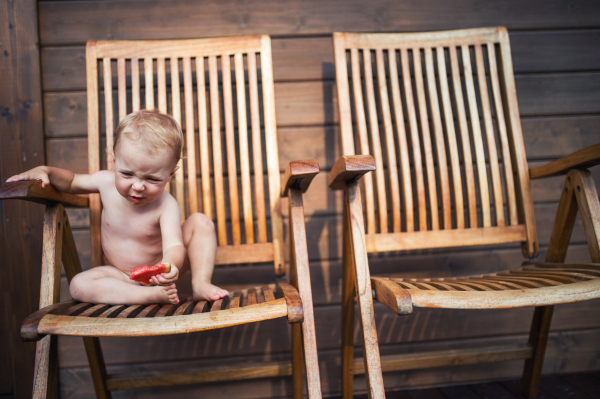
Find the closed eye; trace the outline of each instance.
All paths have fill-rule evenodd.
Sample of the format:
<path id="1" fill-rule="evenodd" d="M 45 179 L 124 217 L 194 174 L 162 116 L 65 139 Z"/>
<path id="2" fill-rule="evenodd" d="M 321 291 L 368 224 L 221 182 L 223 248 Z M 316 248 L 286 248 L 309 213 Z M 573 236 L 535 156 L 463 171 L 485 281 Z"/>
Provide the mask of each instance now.
<path id="1" fill-rule="evenodd" d="M 120 172 L 122 176 L 123 175 L 125 177 L 131 177 L 132 175 L 132 173 L 126 172 Z"/>

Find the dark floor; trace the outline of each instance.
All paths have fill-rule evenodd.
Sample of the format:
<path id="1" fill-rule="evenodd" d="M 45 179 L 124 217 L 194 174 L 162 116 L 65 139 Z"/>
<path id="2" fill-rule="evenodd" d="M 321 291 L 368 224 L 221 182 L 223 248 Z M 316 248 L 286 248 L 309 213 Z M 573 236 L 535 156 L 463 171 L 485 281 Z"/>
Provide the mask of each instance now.
<path id="1" fill-rule="evenodd" d="M 458 386 L 430 389 L 386 392 L 386 399 L 506 399 L 523 398 L 519 393 L 520 387 L 520 380 Z M 538 399 L 585 399 L 600 398 L 600 372 L 592 373 L 560 375 L 542 377 Z M 366 399 L 368 395 L 356 395 L 354 399 Z"/>

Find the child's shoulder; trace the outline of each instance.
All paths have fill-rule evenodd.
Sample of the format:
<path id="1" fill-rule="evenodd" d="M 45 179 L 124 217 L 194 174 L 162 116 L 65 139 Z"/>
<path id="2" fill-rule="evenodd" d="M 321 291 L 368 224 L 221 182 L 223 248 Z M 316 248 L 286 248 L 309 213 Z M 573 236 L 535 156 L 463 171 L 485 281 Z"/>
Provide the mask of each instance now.
<path id="1" fill-rule="evenodd" d="M 165 214 L 165 213 L 173 215 L 174 212 L 179 212 L 179 205 L 176 199 L 168 192 L 164 191 L 161 196 L 159 200 L 159 207 L 161 214 Z"/>

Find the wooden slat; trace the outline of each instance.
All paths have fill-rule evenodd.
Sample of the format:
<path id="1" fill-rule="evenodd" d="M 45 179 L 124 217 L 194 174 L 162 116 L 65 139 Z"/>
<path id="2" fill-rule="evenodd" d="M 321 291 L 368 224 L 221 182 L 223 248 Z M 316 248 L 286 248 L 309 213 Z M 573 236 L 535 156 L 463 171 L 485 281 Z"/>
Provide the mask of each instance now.
<path id="1" fill-rule="evenodd" d="M 165 57 L 157 57 L 157 78 L 158 100 L 158 107 L 159 111 L 163 113 L 167 113 L 167 97 L 166 74 Z"/>
<path id="2" fill-rule="evenodd" d="M 483 245 L 516 242 L 523 242 L 526 238 L 524 225 L 516 226 L 502 226 L 483 228 L 473 228 L 461 230 L 446 230 L 396 233 L 379 234 L 375 235 L 369 234 L 365 236 L 366 247 L 368 252 L 383 252 L 415 249 L 436 248 L 477 245 Z"/>
<path id="3" fill-rule="evenodd" d="M 216 55 L 208 57 L 210 90 L 211 120 L 212 124 L 211 135 L 213 147 L 213 167 L 215 190 L 215 199 L 217 218 L 217 229 L 219 241 L 219 245 L 227 245 L 227 235 L 225 219 L 225 202 L 223 187 L 222 150 L 220 130 L 220 112 L 219 89 L 217 62 Z"/>
<path id="4" fill-rule="evenodd" d="M 76 316 L 80 313 L 92 306 L 94 306 L 92 304 L 83 302 L 85 303 L 80 303 L 73 306 L 68 309 L 64 312 L 60 313 L 67 316 Z"/>
<path id="5" fill-rule="evenodd" d="M 203 208 L 202 211 L 209 219 L 213 220 L 213 214 L 210 169 L 210 155 L 208 136 L 208 125 L 206 95 L 204 57 L 196 57 L 196 71 L 198 103 L 199 146 L 200 156 L 201 181 L 202 187 Z"/>
<path id="6" fill-rule="evenodd" d="M 230 303 L 230 309 L 234 309 L 240 307 L 240 303 L 242 294 L 240 291 L 236 291 L 231 298 Z"/>
<path id="7" fill-rule="evenodd" d="M 262 151 L 260 122 L 258 90 L 256 59 L 257 56 L 253 51 L 248 54 L 248 71 L 250 108 L 251 122 L 253 162 L 255 172 L 254 176 L 255 200 L 257 217 L 258 237 L 258 243 L 267 243 L 267 235 L 265 207 L 264 186 L 263 177 L 262 173 L 255 173 L 263 170 Z"/>
<path id="8" fill-rule="evenodd" d="M 429 47 L 424 48 L 425 56 L 427 83 L 428 90 L 433 122 L 435 138 L 438 166 L 441 190 L 441 194 L 443 217 L 443 228 L 448 229 L 452 227 L 451 208 L 450 189 L 447 165 L 446 152 L 446 147 L 444 139 L 444 134 L 441 121 L 440 104 L 438 100 L 437 89 L 433 60 L 432 49 Z M 433 209 L 431 211 L 437 213 L 437 210 Z"/>
<path id="9" fill-rule="evenodd" d="M 379 221 L 379 231 L 386 234 L 388 230 L 387 213 L 387 205 L 383 159 L 379 129 L 379 125 L 373 85 L 373 81 L 371 55 L 371 50 L 367 48 L 362 50 L 363 56 L 364 78 L 368 112 L 369 118 L 370 134 L 372 154 L 376 163 L 376 169 L 375 173 L 377 184 L 377 193 Z"/>
<path id="10" fill-rule="evenodd" d="M 215 261 L 215 265 L 220 265 L 244 263 L 267 262 L 272 262 L 274 259 L 274 248 L 272 243 L 257 243 L 253 244 L 230 245 L 218 246 Z"/>
<path id="11" fill-rule="evenodd" d="M 273 287 L 269 286 L 265 286 L 262 290 L 264 297 L 265 301 L 267 302 L 272 301 L 276 299 L 274 294 L 274 290 Z"/>
<path id="12" fill-rule="evenodd" d="M 156 304 L 150 304 L 152 305 L 147 305 L 136 317 L 135 315 L 135 319 L 142 319 L 148 317 L 152 317 L 158 311 L 161 306 L 162 305 Z"/>
<path id="13" fill-rule="evenodd" d="M 106 148 L 112 149 L 114 141 L 114 129 L 112 89 L 111 66 L 111 62 L 110 58 L 104 58 L 103 61 L 104 93 L 105 105 L 105 122 L 106 144 Z M 114 159 L 109 157 L 107 160 L 107 166 L 108 170 L 113 170 Z"/>
<path id="14" fill-rule="evenodd" d="M 172 110 L 172 116 L 179 124 L 181 127 L 181 95 L 179 73 L 179 64 L 178 57 L 176 55 L 170 59 L 171 73 Z M 175 173 L 174 178 L 174 193 L 178 203 L 181 217 L 182 224 L 186 220 L 184 191 L 184 183 L 183 160 L 181 159 L 177 163 L 178 168 Z"/>
<path id="15" fill-rule="evenodd" d="M 186 125 L 186 145 L 188 185 L 188 194 L 187 196 L 189 204 L 190 214 L 198 213 L 198 194 L 196 182 L 196 160 L 194 120 L 193 94 L 191 60 L 189 57 L 183 57 L 184 90 Z"/>
<path id="16" fill-rule="evenodd" d="M 398 139 L 400 164 L 402 172 L 402 182 L 404 198 L 404 204 L 406 223 L 406 230 L 410 232 L 414 230 L 414 220 L 412 190 L 412 181 L 410 171 L 410 159 L 408 153 L 408 148 L 405 127 L 405 122 L 403 114 L 398 75 L 396 52 L 395 48 L 388 49 L 390 81 L 394 110 L 395 121 Z"/>
<path id="17" fill-rule="evenodd" d="M 477 101 L 474 84 L 469 45 L 462 45 L 461 49 L 463 64 L 463 71 L 465 80 L 471 125 L 475 150 L 480 193 L 483 224 L 483 228 L 491 226 L 490 206 L 487 172 L 485 161 L 485 156 L 479 119 L 479 114 L 477 106 Z"/>
<path id="18" fill-rule="evenodd" d="M 253 287 L 252 289 L 249 289 L 247 295 L 247 300 L 246 305 L 249 306 L 257 304 L 257 298 L 256 291 Z"/>
<path id="19" fill-rule="evenodd" d="M 498 134 L 500 138 L 503 166 L 505 174 L 505 183 L 508 206 L 508 225 L 514 225 L 518 224 L 517 208 L 512 163 L 506 126 L 504 110 L 503 109 L 498 73 L 497 60 L 495 53 L 495 43 L 488 43 L 487 46 L 490 76 L 492 86 L 492 90 L 498 128 Z"/>
<path id="20" fill-rule="evenodd" d="M 238 131 L 241 175 L 242 191 L 242 206 L 244 217 L 246 239 L 246 243 L 250 244 L 254 243 L 254 233 L 252 203 L 252 197 L 250 177 L 249 152 L 246 110 L 246 90 L 243 58 L 243 54 L 239 53 L 234 55 L 235 72 L 238 118 Z"/>
<path id="21" fill-rule="evenodd" d="M 385 372 L 447 366 L 452 366 L 490 362 L 505 361 L 519 359 L 526 359 L 532 357 L 532 348 L 528 345 L 519 345 L 518 344 L 479 348 L 470 348 L 446 350 L 434 352 L 419 352 L 415 354 L 403 354 L 382 356 L 382 371 Z M 352 373 L 361 374 L 365 373 L 364 366 L 362 359 L 356 359 Z"/>
<path id="22" fill-rule="evenodd" d="M 120 318 L 135 317 L 144 309 L 145 305 L 132 305 L 127 308 L 117 315 L 117 318 Z"/>
<path id="23" fill-rule="evenodd" d="M 402 69 L 402 77 L 404 85 L 404 90 L 408 117 L 411 134 L 412 149 L 413 160 L 415 172 L 419 221 L 419 230 L 423 231 L 427 230 L 427 218 L 425 192 L 423 176 L 423 169 L 421 155 L 420 142 L 412 87 L 408 56 L 408 50 L 403 48 L 400 52 Z M 413 212 L 413 209 L 407 209 L 407 212 Z"/>
<path id="24" fill-rule="evenodd" d="M 231 225 L 233 244 L 237 245 L 241 243 L 240 221 L 237 179 L 232 177 L 237 175 L 236 155 L 237 153 L 235 143 L 233 120 L 233 113 L 232 90 L 231 74 L 230 55 L 225 55 L 221 57 L 221 66 L 223 81 L 223 105 L 225 126 L 227 164 L 227 173 L 229 177 L 229 194 L 231 218 Z"/>
<path id="25" fill-rule="evenodd" d="M 465 173 L 465 182 L 467 190 L 469 213 L 469 227 L 478 227 L 477 214 L 477 205 L 475 189 L 475 184 L 472 160 L 470 140 L 462 91 L 461 78 L 461 74 L 459 68 L 457 56 L 457 47 L 450 47 L 449 51 L 450 57 L 453 87 L 455 98 L 462 145 Z"/>
<path id="26" fill-rule="evenodd" d="M 199 301 L 194 307 L 192 311 L 192 314 L 196 314 L 205 312 L 207 310 L 208 306 L 208 302 L 206 301 Z"/>
<path id="27" fill-rule="evenodd" d="M 118 123 L 127 115 L 127 98 L 126 75 L 126 71 L 125 69 L 126 65 L 125 58 L 120 58 L 117 60 L 118 80 L 118 96 L 119 112 L 119 116 Z"/>
<path id="28" fill-rule="evenodd" d="M 261 63 L 264 115 L 265 144 L 267 163 L 269 194 L 269 204 L 271 211 L 271 225 L 275 275 L 280 276 L 285 273 L 285 262 L 283 252 L 284 248 L 283 235 L 283 227 L 281 215 L 281 210 L 279 197 L 281 192 L 280 188 L 279 157 L 277 149 L 277 127 L 275 115 L 275 101 L 270 38 L 267 36 L 261 36 L 261 54 L 260 52 Z"/>
<path id="29" fill-rule="evenodd" d="M 153 59 L 147 56 L 144 59 L 144 66 L 145 88 L 145 109 L 154 109 L 154 93 L 153 86 L 154 88 L 153 79 Z"/>
<path id="30" fill-rule="evenodd" d="M 96 317 L 102 318 L 111 317 L 116 317 L 111 314 L 117 313 L 121 310 L 122 310 L 128 307 L 127 305 L 114 305 Z"/>
<path id="31" fill-rule="evenodd" d="M 440 90 L 444 113 L 444 117 L 447 133 L 448 150 L 450 155 L 453 183 L 456 218 L 456 227 L 460 229 L 465 227 L 464 216 L 464 209 L 462 185 L 461 172 L 459 160 L 459 156 L 454 123 L 454 119 L 450 97 L 450 91 L 447 78 L 446 64 L 446 60 L 444 47 L 437 47 L 436 52 L 438 71 L 438 75 L 440 83 Z M 445 228 L 450 228 L 452 225 L 445 222 Z"/>
<path id="32" fill-rule="evenodd" d="M 100 314 L 106 310 L 107 309 L 111 307 L 111 305 L 101 304 L 97 304 L 85 310 L 85 311 L 78 315 L 78 317 L 94 317 Z"/>
<path id="33" fill-rule="evenodd" d="M 427 105 L 425 95 L 423 79 L 423 74 L 420 50 L 419 48 L 412 48 L 414 72 L 418 105 L 420 118 L 419 121 L 421 127 L 423 150 L 425 161 L 427 176 L 427 183 L 429 195 L 429 207 L 431 218 L 431 226 L 432 230 L 439 230 L 439 219 L 437 197 L 436 177 L 433 159 L 433 151 L 431 141 L 429 126 L 429 119 L 427 111 Z"/>
<path id="34" fill-rule="evenodd" d="M 505 222 L 503 204 L 503 199 L 498 160 L 498 155 L 496 147 L 496 142 L 493 124 L 485 71 L 482 46 L 476 44 L 475 51 L 476 65 L 479 89 L 480 93 L 488 148 L 488 152 L 492 181 L 496 218 L 496 224 L 499 226 L 504 226 Z"/>
<path id="35" fill-rule="evenodd" d="M 134 112 L 140 110 L 140 85 L 139 62 L 139 58 L 135 57 L 131 59 L 131 68 L 132 90 L 132 111 Z"/>
<path id="36" fill-rule="evenodd" d="M 183 315 L 194 305 L 194 301 L 190 300 L 189 300 L 178 307 L 176 311 L 173 314 L 173 316 L 178 316 Z"/>
<path id="37" fill-rule="evenodd" d="M 366 122 L 362 92 L 362 85 L 359 56 L 358 50 L 354 49 L 350 52 L 352 76 L 352 83 L 357 125 L 360 150 L 360 154 L 365 155 L 370 154 Z M 366 174 L 363 179 L 365 192 L 365 201 L 367 220 L 367 229 L 368 233 L 375 233 L 374 199 L 373 186 L 373 179 L 371 174 Z"/>
<path id="38" fill-rule="evenodd" d="M 176 307 L 174 306 L 176 305 L 168 304 L 164 304 L 166 305 L 162 305 L 159 310 L 154 317 L 163 317 L 167 316 L 170 312 L 174 312 Z"/>

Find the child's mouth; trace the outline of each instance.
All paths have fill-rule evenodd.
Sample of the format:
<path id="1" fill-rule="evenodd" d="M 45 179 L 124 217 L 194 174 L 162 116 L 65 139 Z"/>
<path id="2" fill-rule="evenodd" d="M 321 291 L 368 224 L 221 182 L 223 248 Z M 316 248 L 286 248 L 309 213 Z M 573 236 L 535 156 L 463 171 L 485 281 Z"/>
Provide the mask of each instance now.
<path id="1" fill-rule="evenodd" d="M 137 203 L 141 202 L 143 198 L 141 197 L 130 196 L 131 199 L 133 203 Z"/>

